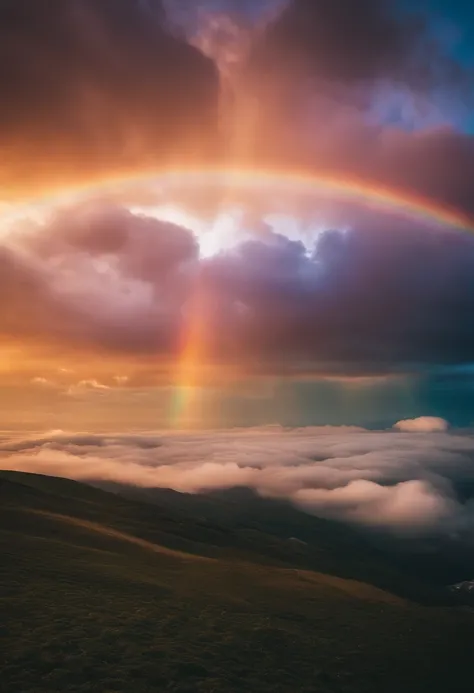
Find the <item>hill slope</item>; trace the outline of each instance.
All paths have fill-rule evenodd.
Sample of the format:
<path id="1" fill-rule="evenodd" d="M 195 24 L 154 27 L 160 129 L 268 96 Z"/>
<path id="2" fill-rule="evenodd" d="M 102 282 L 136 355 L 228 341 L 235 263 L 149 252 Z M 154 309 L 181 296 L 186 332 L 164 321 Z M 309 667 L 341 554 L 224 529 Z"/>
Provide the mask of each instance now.
<path id="1" fill-rule="evenodd" d="M 234 488 L 214 491 L 206 494 L 188 494 L 160 488 L 139 488 L 104 482 L 102 487 L 125 497 L 153 504 L 169 513 L 176 515 L 193 525 L 219 527 L 226 532 L 226 541 L 240 542 L 249 550 L 253 549 L 253 560 L 269 559 L 290 561 L 292 565 L 315 569 L 343 577 L 359 579 L 419 600 L 445 599 L 446 587 L 460 581 L 472 579 L 474 575 L 474 553 L 461 537 L 442 537 L 438 535 L 419 537 L 399 537 L 374 529 L 357 529 L 336 521 L 325 520 L 299 510 L 284 499 L 262 497 L 249 488 Z M 255 541 L 254 545 L 249 541 L 252 535 Z"/>
<path id="2" fill-rule="evenodd" d="M 143 692 L 147 691 L 260 692 L 348 692 L 410 691 L 414 693 L 470 690 L 474 614 L 467 609 L 423 606 L 369 584 L 313 570 L 291 567 L 291 547 L 256 529 L 249 544 L 240 536 L 212 544 L 225 530 L 197 522 L 172 511 L 137 503 L 74 482 L 31 475 L 8 473 L 0 475 L 2 619 L 6 633 L 1 690 L 26 693 L 49 691 Z M 264 553 L 272 545 L 278 546 L 279 558 Z M 263 560 L 255 561 L 260 546 L 263 552 Z"/>

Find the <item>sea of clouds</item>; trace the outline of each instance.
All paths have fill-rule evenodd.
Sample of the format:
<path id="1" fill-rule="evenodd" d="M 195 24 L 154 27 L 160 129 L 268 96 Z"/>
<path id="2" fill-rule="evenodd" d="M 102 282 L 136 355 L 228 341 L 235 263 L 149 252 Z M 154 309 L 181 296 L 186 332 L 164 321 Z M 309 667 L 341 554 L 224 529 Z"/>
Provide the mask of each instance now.
<path id="1" fill-rule="evenodd" d="M 421 535 L 433 532 L 452 535 L 468 533 L 474 524 L 474 501 L 470 499 L 469 489 L 474 489 L 474 435 L 470 432 L 450 431 L 442 419 L 424 417 L 415 420 L 398 422 L 392 430 L 372 431 L 356 427 L 314 427 L 286 429 L 279 426 L 180 433 L 109 434 L 69 433 L 58 431 L 40 435 L 21 436 L 3 433 L 0 445 L 0 468 L 64 477 L 91 483 L 112 482 L 146 488 L 158 487 L 193 493 L 236 487 L 249 487 L 262 496 L 282 498 L 307 512 L 318 516 L 386 530 L 404 535 Z"/>

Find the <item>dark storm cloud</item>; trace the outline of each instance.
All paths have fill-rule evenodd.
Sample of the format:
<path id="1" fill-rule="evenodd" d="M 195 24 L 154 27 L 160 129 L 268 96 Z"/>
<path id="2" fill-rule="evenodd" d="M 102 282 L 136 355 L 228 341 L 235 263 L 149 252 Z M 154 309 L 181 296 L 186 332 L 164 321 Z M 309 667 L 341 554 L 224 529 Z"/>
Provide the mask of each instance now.
<path id="1" fill-rule="evenodd" d="M 305 158 L 308 166 L 317 159 L 320 166 L 348 172 L 367 180 L 381 181 L 397 189 L 420 193 L 428 199 L 446 204 L 454 209 L 467 212 L 474 220 L 474 137 L 457 131 L 447 125 L 408 132 L 392 127 L 370 126 L 363 122 L 358 114 L 338 114 L 338 106 L 334 103 L 329 107 L 326 122 L 318 126 L 317 131 L 311 139 L 312 146 Z"/>
<path id="2" fill-rule="evenodd" d="M 458 63 L 433 29 L 431 16 L 404 12 L 398 0 L 294 0 L 276 22 L 269 27 L 249 64 L 249 90 L 254 79 L 255 96 L 259 100 L 258 129 L 262 134 L 256 144 L 259 156 L 282 167 L 293 165 L 321 170 L 340 171 L 408 190 L 416 191 L 474 214 L 474 138 L 455 129 L 469 120 L 473 106 L 474 72 L 471 66 Z"/>
<path id="3" fill-rule="evenodd" d="M 398 9 L 399 3 L 393 0 L 362 0 L 355 2 L 348 0 L 293 0 L 267 33 L 265 42 L 258 50 L 258 56 L 267 61 L 281 61 L 282 65 L 289 63 L 292 69 L 301 69 L 308 75 L 317 75 L 330 81 L 344 82 L 363 81 L 379 78 L 391 78 L 404 81 L 426 78 L 433 67 L 429 62 L 433 55 L 421 55 L 419 49 L 425 39 L 427 26 L 422 17 L 409 17 L 401 15 Z"/>
<path id="4" fill-rule="evenodd" d="M 329 96 L 337 102 L 340 110 L 350 106 L 365 110 L 373 108 L 374 99 L 383 86 L 385 103 L 391 99 L 390 92 L 407 90 L 404 101 L 414 103 L 425 97 L 432 101 L 452 101 L 456 98 L 462 103 L 472 103 L 473 70 L 455 59 L 433 28 L 431 16 L 407 11 L 407 5 L 395 0 L 293 0 L 277 21 L 270 25 L 262 41 L 256 45 L 252 59 L 249 64 L 249 72 L 264 77 L 266 96 L 285 117 L 294 117 L 298 108 L 306 108 L 313 97 Z"/>
<path id="5" fill-rule="evenodd" d="M 197 282 L 205 304 L 209 355 L 218 360 L 247 358 L 267 363 L 299 359 L 313 371 L 316 363 L 336 362 L 343 369 L 384 372 L 417 364 L 463 363 L 474 359 L 474 332 L 471 318 L 474 308 L 474 243 L 470 237 L 433 231 L 379 217 L 361 223 L 355 215 L 348 233 L 326 231 L 311 256 L 303 245 L 274 234 L 244 244 L 223 256 L 199 262 L 195 240 L 188 231 L 115 208 L 91 204 L 88 208 L 70 210 L 11 245 L 0 247 L 2 334 L 94 345 L 131 353 L 140 351 L 174 353 L 188 314 L 188 301 Z M 190 150 L 189 137 L 197 136 L 205 150 L 217 101 L 216 67 L 193 47 L 164 32 L 160 3 L 126 0 L 2 1 L 0 14 L 0 139 L 14 149 L 18 138 L 29 152 L 23 163 L 30 172 L 62 153 L 57 169 L 65 165 L 63 145 L 88 160 L 114 167 L 115 160 L 137 151 L 141 162 Z M 272 27 L 250 64 L 258 89 L 259 117 L 256 158 L 340 170 L 417 191 L 474 213 L 474 139 L 446 127 L 412 132 L 367 123 L 365 108 L 380 80 L 392 88 L 395 82 L 426 95 L 432 86 L 462 88 L 468 78 L 433 45 L 427 46 L 427 25 L 398 14 L 396 3 L 371 0 L 296 0 Z"/>
<path id="6" fill-rule="evenodd" d="M 175 355 L 189 319 L 205 320 L 206 353 L 211 360 L 229 362 L 247 360 L 255 372 L 280 371 L 297 362 L 306 374 L 332 368 L 339 371 L 380 373 L 440 364 L 456 364 L 474 361 L 474 238 L 452 231 L 419 227 L 414 223 L 376 214 L 368 215 L 345 231 L 329 230 L 318 235 L 311 252 L 304 245 L 268 230 L 267 235 L 244 241 L 231 250 L 211 258 L 199 259 L 196 239 L 185 229 L 96 201 L 59 213 L 48 223 L 8 237 L 3 251 L 1 281 L 2 334 L 93 345 L 126 353 L 153 352 Z"/>
<path id="7" fill-rule="evenodd" d="M 155 165 L 185 158 L 213 156 L 219 149 L 217 130 L 217 78 L 215 65 L 196 49 L 165 30 L 166 20 L 160 1 L 127 0 L 1 0 L 0 5 L 0 139 L 4 169 L 0 179 L 6 187 L 40 180 L 40 172 L 64 181 L 66 176 L 73 178 L 98 168 L 102 173 L 119 167 Z M 392 176 L 390 160 L 383 168 L 377 143 L 362 127 L 363 113 L 373 101 L 373 87 L 381 82 L 426 91 L 435 83 L 437 91 L 462 89 L 471 77 L 448 57 L 429 32 L 427 21 L 402 14 L 392 0 L 293 0 L 279 20 L 270 25 L 248 66 L 250 78 L 245 90 L 255 81 L 259 106 L 256 159 L 270 155 L 281 163 L 303 162 L 311 166 L 353 167 L 355 155 L 363 162 L 363 174 Z M 351 120 L 348 131 L 337 133 L 338 147 L 313 147 L 314 132 L 307 132 L 300 122 L 303 113 L 309 118 L 315 97 L 330 96 L 338 113 L 322 114 L 323 123 L 340 122 L 348 103 L 360 109 L 357 125 Z M 446 146 L 455 169 L 465 171 L 468 143 L 447 137 L 429 143 L 429 153 Z M 407 183 L 424 188 L 424 180 L 414 176 L 409 162 L 419 154 L 419 143 L 405 143 L 406 161 L 399 154 L 400 178 L 408 173 Z M 301 141 L 290 138 L 285 149 L 286 133 L 303 133 Z M 447 188 L 466 185 L 460 173 Z M 239 2 L 218 5 L 238 13 Z M 421 175 L 432 175 L 432 168 L 427 166 Z M 315 120 L 313 130 L 321 128 L 321 120 Z M 323 144 L 333 139 L 321 137 Z"/>
<path id="8" fill-rule="evenodd" d="M 274 235 L 268 236 L 266 242 L 254 241 L 240 246 L 235 252 L 216 259 L 209 269 L 209 279 L 214 288 L 245 305 L 248 311 L 237 338 L 240 348 L 254 348 L 256 353 L 277 356 L 287 353 L 321 361 L 354 362 L 385 366 L 397 364 L 448 362 L 471 359 L 474 353 L 474 335 L 471 324 L 474 294 L 473 272 L 474 244 L 472 238 L 455 234 L 415 229 L 412 224 L 379 219 L 348 232 L 330 231 L 322 234 L 310 258 L 302 245 Z"/>
<path id="9" fill-rule="evenodd" d="M 449 204 L 455 209 L 466 210 L 472 217 L 474 213 L 474 190 L 472 181 L 474 180 L 474 137 L 460 133 L 449 127 L 439 127 L 411 134 L 393 132 L 378 135 L 378 145 L 374 149 L 372 175 L 380 176 L 402 188 L 417 190 L 434 199 Z"/>
<path id="10" fill-rule="evenodd" d="M 164 31 L 160 3 L 145 3 L 133 0 L 3 0 L 0 5 L 0 141 L 13 158 L 16 148 L 25 155 L 42 156 L 44 169 L 51 163 L 62 169 L 68 164 L 67 155 L 73 156 L 77 164 L 82 159 L 90 164 L 113 164 L 122 159 L 137 163 L 138 152 L 143 162 L 147 155 L 155 161 L 170 154 L 170 147 L 190 146 L 191 139 L 199 137 L 204 140 L 213 127 L 217 96 L 217 82 L 213 64 L 195 49 Z"/>

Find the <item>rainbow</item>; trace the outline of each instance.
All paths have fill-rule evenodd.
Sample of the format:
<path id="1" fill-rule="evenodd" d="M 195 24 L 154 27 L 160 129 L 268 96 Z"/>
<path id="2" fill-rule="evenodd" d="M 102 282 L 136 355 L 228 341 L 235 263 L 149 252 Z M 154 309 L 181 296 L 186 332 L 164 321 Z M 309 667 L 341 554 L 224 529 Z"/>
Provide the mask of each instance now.
<path id="1" fill-rule="evenodd" d="M 166 186 L 179 192 L 179 187 L 195 185 L 200 188 L 213 186 L 222 191 L 222 199 L 232 192 L 247 189 L 290 193 L 294 192 L 303 195 L 326 195 L 332 199 L 355 202 L 401 216 L 424 221 L 428 224 L 474 233 L 474 217 L 448 205 L 413 193 L 409 191 L 390 187 L 372 181 L 341 175 L 317 174 L 306 171 L 281 171 L 241 168 L 236 169 L 207 168 L 203 169 L 182 169 L 127 176 L 115 177 L 97 185 L 68 189 L 46 198 L 26 201 L 11 208 L 14 219 L 22 209 L 77 203 L 92 193 L 96 194 L 112 192 L 119 186 L 138 185 L 155 185 L 166 191 Z M 196 281 L 185 330 L 181 336 L 179 361 L 171 410 L 172 422 L 178 428 L 192 418 L 193 410 L 197 408 L 201 368 L 206 359 L 208 298 L 198 277 Z M 2 218 L 8 220 L 8 211 Z"/>
<path id="2" fill-rule="evenodd" d="M 323 193 L 336 199 L 365 203 L 369 203 L 388 212 L 396 213 L 409 217 L 415 217 L 463 231 L 474 232 L 474 217 L 467 214 L 445 203 L 439 203 L 431 198 L 419 195 L 403 189 L 394 188 L 367 180 L 353 178 L 342 175 L 317 175 L 313 173 L 293 171 L 280 172 L 276 171 L 247 169 L 172 170 L 156 177 L 157 184 L 168 183 L 175 186 L 195 184 L 204 187 L 208 185 L 221 186 L 224 192 L 247 188 L 292 191 L 307 195 Z M 138 182 L 140 179 L 131 178 L 130 181 Z M 142 181 L 151 182 L 149 178 Z"/>
<path id="3" fill-rule="evenodd" d="M 137 185 L 141 184 L 163 186 L 167 184 L 174 186 L 195 184 L 204 187 L 208 185 L 220 186 L 223 192 L 246 188 L 291 191 L 307 194 L 326 194 L 338 199 L 370 204 L 392 213 L 418 218 L 463 231 L 474 232 L 474 216 L 465 213 L 449 205 L 403 189 L 388 186 L 369 180 L 338 174 L 318 174 L 294 170 L 278 171 L 262 169 L 247 169 L 206 168 L 202 169 L 174 169 L 137 175 L 119 175 L 110 177 L 106 181 L 70 187 L 36 198 L 24 198 L 12 204 L 5 205 L 4 213 L 0 212 L 0 223 L 8 221 L 12 214 L 15 219 L 30 208 L 46 208 L 80 202 L 93 193 L 97 195 L 112 192 L 119 186 Z"/>
<path id="4" fill-rule="evenodd" d="M 206 341 L 208 333 L 206 319 L 208 304 L 205 292 L 198 276 L 194 284 L 193 291 L 181 334 L 179 353 L 170 410 L 170 426 L 178 428 L 193 427 L 193 418 L 203 417 L 200 385 L 202 378 L 201 370 L 206 357 Z"/>
<path id="5" fill-rule="evenodd" d="M 341 177 L 320 176 L 304 173 L 280 173 L 269 171 L 239 170 L 223 170 L 197 171 L 188 170 L 167 173 L 157 178 L 157 183 L 167 183 L 178 191 L 180 185 L 213 186 L 222 187 L 223 192 L 251 188 L 277 191 L 294 192 L 304 195 L 321 194 L 337 199 L 365 204 L 387 212 L 464 232 L 474 232 L 474 219 L 454 208 L 406 191 L 394 189 L 370 182 Z M 178 428 L 188 426 L 193 416 L 200 414 L 199 393 L 200 367 L 206 359 L 206 298 L 198 281 L 195 286 L 190 318 L 183 336 L 178 367 L 172 411 L 173 425 Z"/>

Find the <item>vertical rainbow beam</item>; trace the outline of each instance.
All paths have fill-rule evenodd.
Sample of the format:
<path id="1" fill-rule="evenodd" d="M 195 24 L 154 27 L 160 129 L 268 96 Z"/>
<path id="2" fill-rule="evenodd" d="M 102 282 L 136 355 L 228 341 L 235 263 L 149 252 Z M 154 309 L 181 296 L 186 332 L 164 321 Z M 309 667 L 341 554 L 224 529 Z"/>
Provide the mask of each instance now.
<path id="1" fill-rule="evenodd" d="M 205 289 L 201 269 L 192 285 L 190 298 L 186 306 L 186 313 L 183 318 L 178 354 L 177 367 L 171 411 L 171 426 L 178 429 L 201 427 L 204 423 L 203 396 L 202 389 L 209 336 L 208 326 L 209 308 L 209 297 Z"/>

